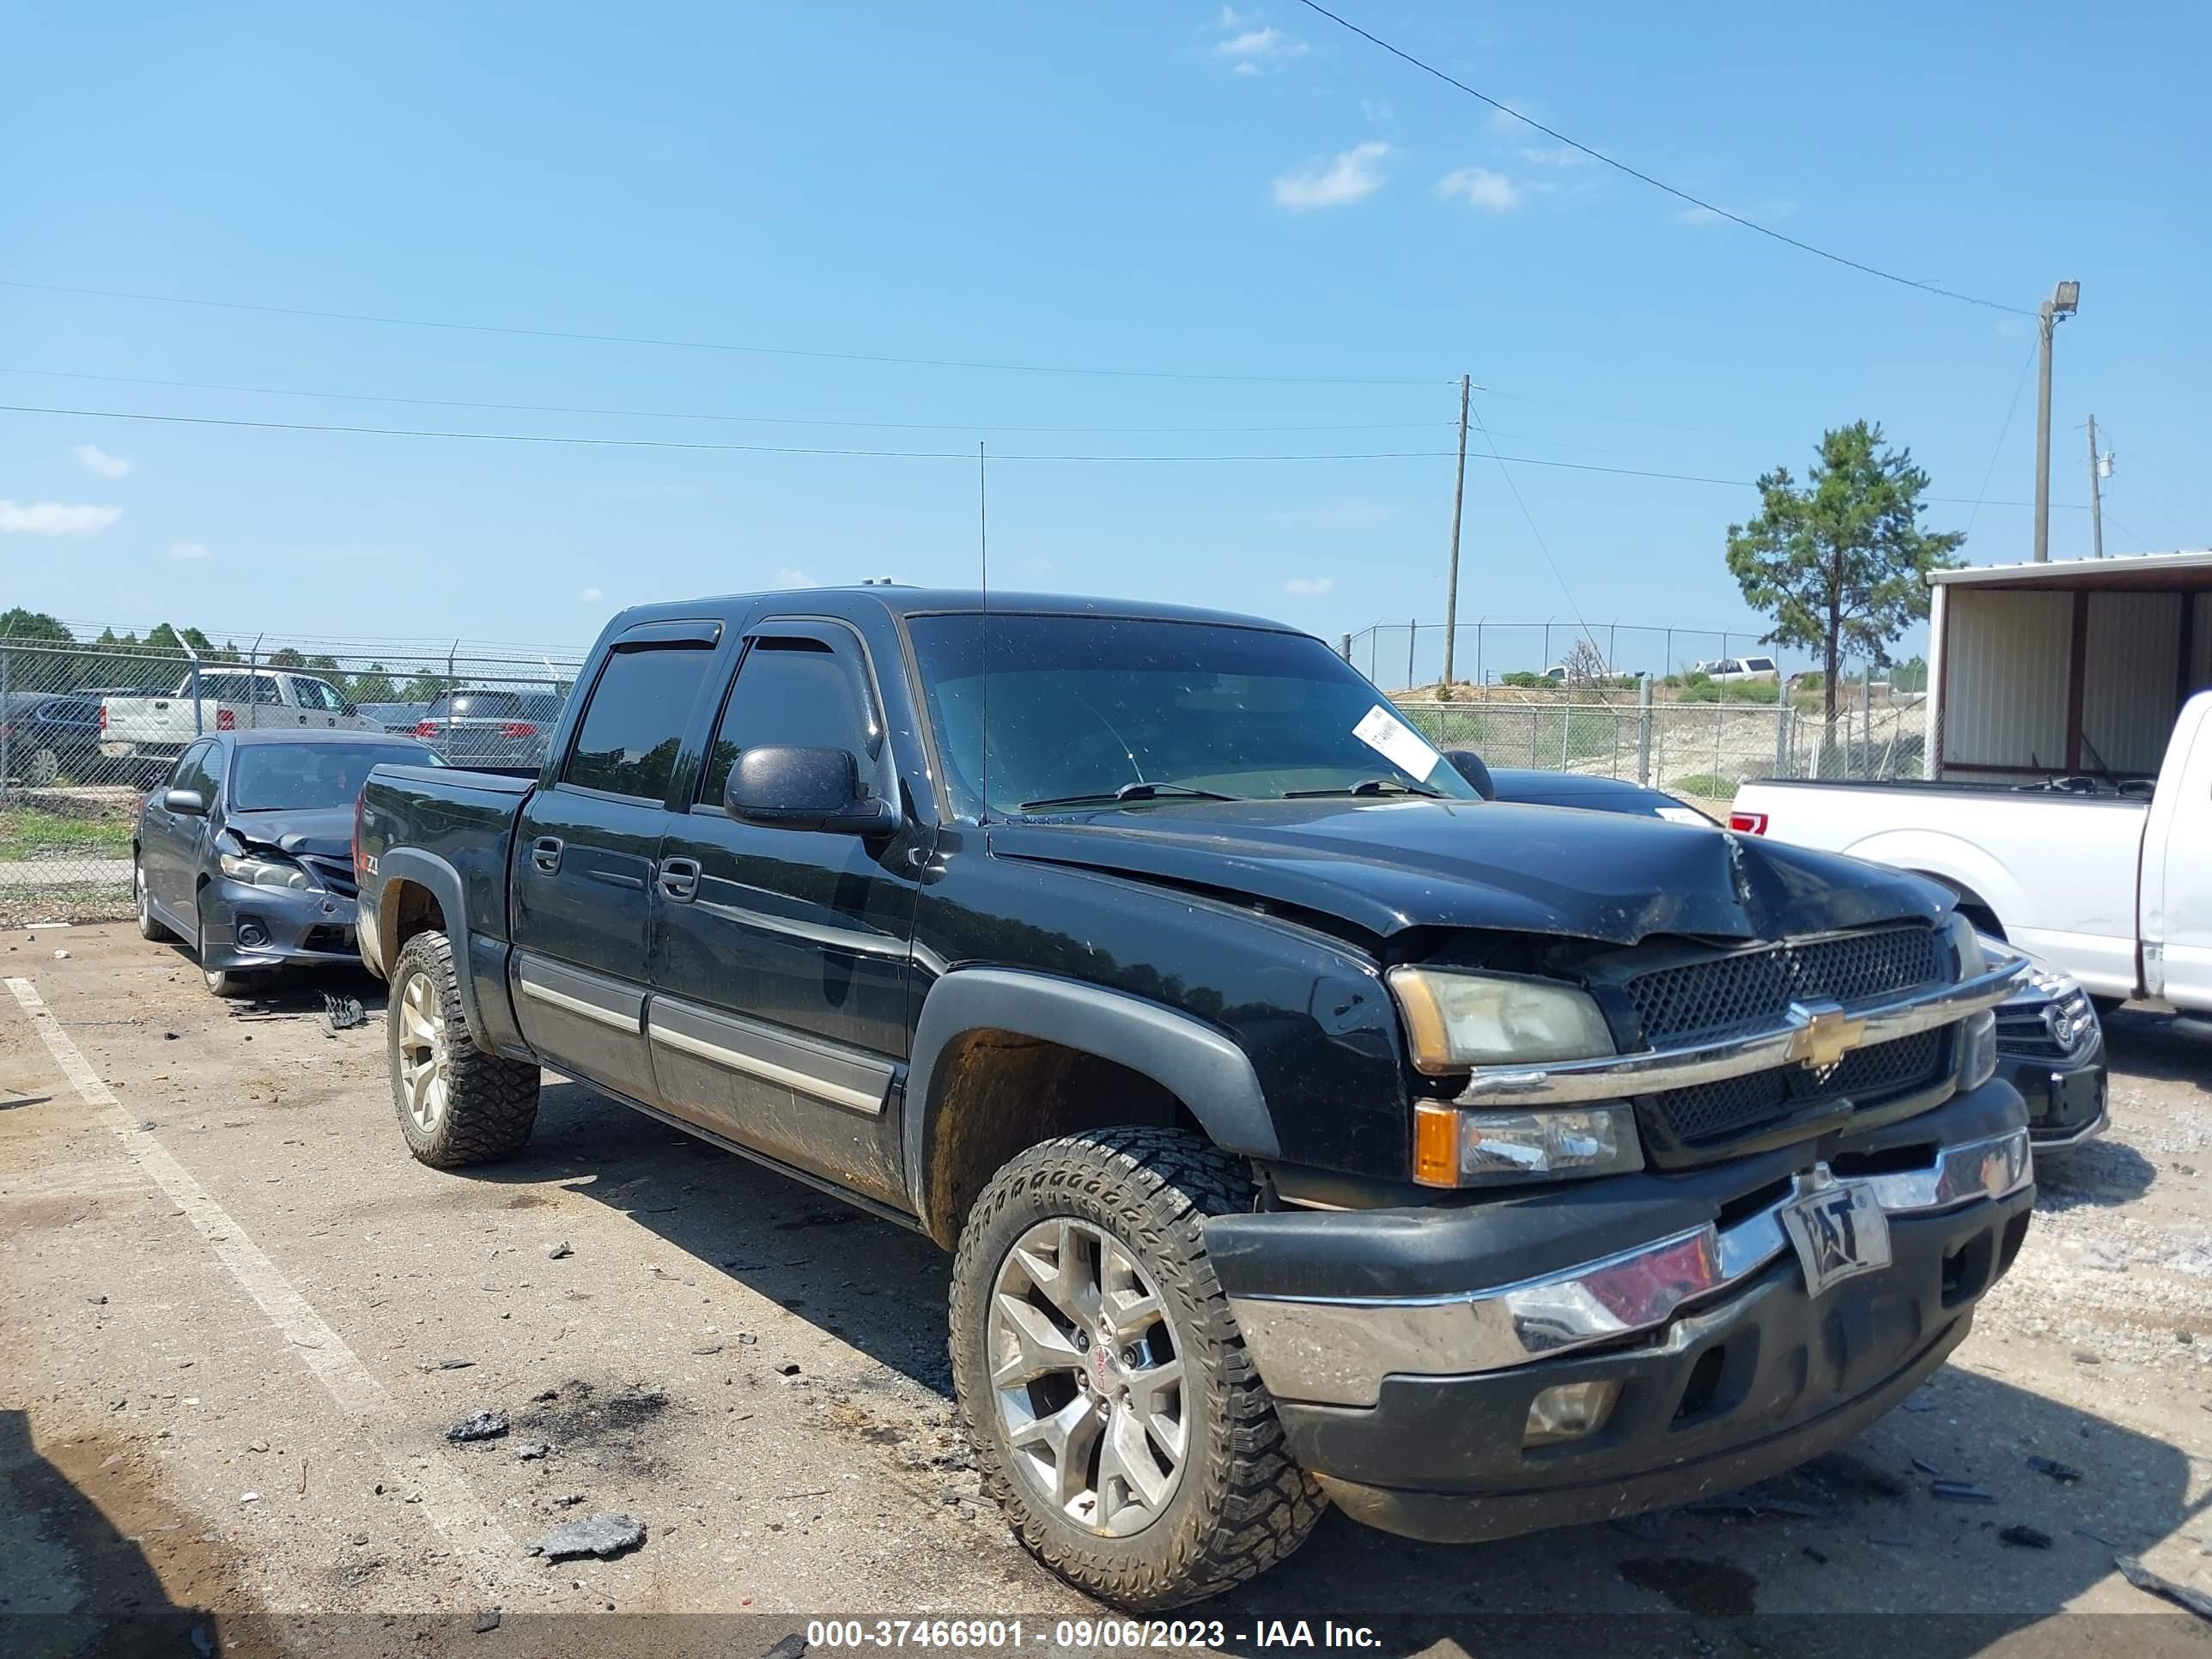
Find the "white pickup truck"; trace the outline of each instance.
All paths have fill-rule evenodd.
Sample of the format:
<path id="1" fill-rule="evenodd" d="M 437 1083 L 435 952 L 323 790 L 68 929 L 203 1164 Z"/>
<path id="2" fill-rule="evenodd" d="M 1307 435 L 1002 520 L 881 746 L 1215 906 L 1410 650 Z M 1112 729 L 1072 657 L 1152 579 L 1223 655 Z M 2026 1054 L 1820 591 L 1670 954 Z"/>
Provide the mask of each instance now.
<path id="1" fill-rule="evenodd" d="M 2157 998 L 2180 1010 L 2212 1012 L 2212 691 L 2200 692 L 2183 705 L 2155 780 L 2069 778 L 2020 787 L 1980 784 L 1759 781 L 1743 786 L 1733 802 L 1730 829 L 1882 862 L 1930 876 L 1952 888 L 1979 925 L 2038 958 L 2072 973 L 2098 999 Z"/>
<path id="2" fill-rule="evenodd" d="M 107 759 L 142 763 L 149 768 L 169 766 L 202 732 L 277 728 L 381 730 L 378 723 L 360 714 L 351 702 L 325 679 L 288 669 L 228 666 L 203 668 L 198 674 L 197 714 L 193 678 L 188 672 L 173 694 L 163 697 L 120 696 L 105 698 L 100 704 L 99 749 Z"/>

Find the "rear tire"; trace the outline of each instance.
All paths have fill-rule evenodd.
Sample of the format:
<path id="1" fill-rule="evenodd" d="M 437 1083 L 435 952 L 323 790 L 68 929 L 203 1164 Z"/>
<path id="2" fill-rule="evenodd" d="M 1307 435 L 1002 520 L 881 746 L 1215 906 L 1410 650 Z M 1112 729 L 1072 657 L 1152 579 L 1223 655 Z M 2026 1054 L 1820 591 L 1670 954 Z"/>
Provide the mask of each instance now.
<path id="1" fill-rule="evenodd" d="M 1125 1127 L 1078 1134 L 1030 1148 L 1002 1169 L 980 1194 L 963 1226 L 951 1284 L 951 1348 L 957 1395 L 991 1498 L 1005 1510 L 1018 1539 L 1044 1565 L 1078 1589 L 1133 1612 L 1171 1608 L 1221 1593 L 1285 1559 L 1301 1545 L 1327 1506 L 1319 1487 L 1288 1455 L 1272 1399 L 1251 1362 L 1203 1245 L 1206 1217 L 1248 1210 L 1254 1191 L 1247 1166 L 1186 1132 Z"/>
<path id="2" fill-rule="evenodd" d="M 416 1159 L 434 1168 L 456 1168 L 507 1156 L 524 1146 L 532 1133 L 539 1099 L 540 1070 L 535 1064 L 512 1060 L 477 1048 L 466 1023 L 448 939 L 440 932 L 423 932 L 409 939 L 392 967 L 386 1024 L 395 1107 L 404 1139 Z"/>

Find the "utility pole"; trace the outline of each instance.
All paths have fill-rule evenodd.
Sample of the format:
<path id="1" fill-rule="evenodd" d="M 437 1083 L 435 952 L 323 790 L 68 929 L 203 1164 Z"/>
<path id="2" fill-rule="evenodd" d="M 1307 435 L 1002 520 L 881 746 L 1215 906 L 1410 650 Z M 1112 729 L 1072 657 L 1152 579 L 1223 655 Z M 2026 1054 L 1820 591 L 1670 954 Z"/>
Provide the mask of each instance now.
<path id="1" fill-rule="evenodd" d="M 2103 557 L 2101 527 L 2100 459 L 2098 448 L 2096 423 L 2093 414 L 2088 416 L 2087 425 L 2094 556 L 2099 559 Z"/>
<path id="2" fill-rule="evenodd" d="M 2057 321 L 2077 311 L 2080 284 L 2077 280 L 2058 282 L 2051 296 L 2042 303 L 2039 313 L 2039 400 L 2033 552 L 2034 562 L 2048 561 L 2050 437 L 2053 336 Z"/>
<path id="3" fill-rule="evenodd" d="M 1454 678 L 1457 593 L 1466 454 L 1471 382 L 1471 377 L 1462 374 L 1460 385 L 1461 392 L 1455 491 L 1451 524 L 1446 620 L 1441 696 L 1449 698 Z"/>

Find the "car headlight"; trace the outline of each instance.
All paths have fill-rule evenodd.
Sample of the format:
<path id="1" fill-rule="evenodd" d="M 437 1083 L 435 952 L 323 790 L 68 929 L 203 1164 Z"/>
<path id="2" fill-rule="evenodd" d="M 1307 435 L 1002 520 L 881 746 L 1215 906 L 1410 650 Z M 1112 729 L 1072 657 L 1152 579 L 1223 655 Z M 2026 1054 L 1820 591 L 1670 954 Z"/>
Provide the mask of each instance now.
<path id="1" fill-rule="evenodd" d="M 1644 1166 L 1632 1108 L 1622 1103 L 1545 1110 L 1474 1110 L 1437 1102 L 1421 1102 L 1415 1108 L 1413 1176 L 1419 1185 L 1451 1188 L 1583 1177 L 1632 1171 Z"/>
<path id="2" fill-rule="evenodd" d="M 1958 1090 L 1962 1092 L 1979 1087 L 1993 1076 L 1997 1060 L 1995 1012 L 1984 1010 L 1970 1016 L 1960 1024 Z"/>
<path id="3" fill-rule="evenodd" d="M 312 891 L 317 884 L 303 866 L 287 860 L 272 859 L 260 854 L 220 853 L 219 864 L 224 876 L 233 880 L 257 886 Z"/>
<path id="4" fill-rule="evenodd" d="M 1479 1066 L 1586 1059 L 1613 1054 L 1617 1048 L 1597 1004 L 1587 994 L 1565 985 L 1539 980 L 1401 966 L 1391 969 L 1386 977 L 1404 1018 L 1413 1063 L 1421 1073 L 1445 1076 Z"/>
<path id="5" fill-rule="evenodd" d="M 2002 960 L 2001 957 L 1993 962 L 1991 951 L 1984 947 L 1988 944 L 1966 915 L 1955 911 L 1948 918 L 1947 929 L 1959 960 L 1959 980 L 1964 981 L 1977 978 Z M 1999 946 L 2000 950 L 2009 951 L 2009 947 Z"/>

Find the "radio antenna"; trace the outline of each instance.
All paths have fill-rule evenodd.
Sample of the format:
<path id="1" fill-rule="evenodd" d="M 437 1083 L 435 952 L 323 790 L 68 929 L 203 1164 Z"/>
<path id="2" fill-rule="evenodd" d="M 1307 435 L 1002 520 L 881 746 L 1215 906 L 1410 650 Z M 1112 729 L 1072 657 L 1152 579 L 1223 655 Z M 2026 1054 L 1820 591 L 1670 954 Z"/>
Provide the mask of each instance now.
<path id="1" fill-rule="evenodd" d="M 981 679 L 979 716 L 980 781 L 979 823 L 988 822 L 988 663 L 989 644 L 988 614 L 988 501 L 985 442 L 978 440 L 978 494 L 981 611 Z"/>

